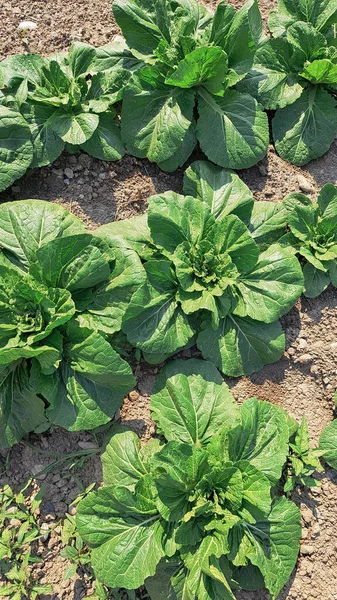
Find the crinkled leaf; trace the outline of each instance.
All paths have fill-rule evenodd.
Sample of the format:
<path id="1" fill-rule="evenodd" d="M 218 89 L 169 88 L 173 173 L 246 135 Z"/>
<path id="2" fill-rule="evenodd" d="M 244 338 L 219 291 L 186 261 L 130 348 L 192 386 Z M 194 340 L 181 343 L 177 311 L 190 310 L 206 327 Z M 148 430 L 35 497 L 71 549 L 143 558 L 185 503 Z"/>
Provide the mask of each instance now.
<path id="1" fill-rule="evenodd" d="M 61 374 L 57 378 L 49 376 L 49 381 L 45 379 L 39 379 L 40 386 L 38 390 L 41 396 L 45 396 L 50 404 L 46 412 L 49 421 L 70 431 L 77 431 L 93 429 L 109 422 L 121 406 L 123 399 L 121 392 L 108 388 L 88 379 L 83 375 L 69 368 L 66 363 L 62 363 L 60 369 Z"/>
<path id="2" fill-rule="evenodd" d="M 303 268 L 304 282 L 304 295 L 310 298 L 314 298 L 318 296 L 327 288 L 330 283 L 330 278 L 328 274 L 316 268 L 311 263 L 306 263 Z"/>
<path id="3" fill-rule="evenodd" d="M 286 413 L 277 406 L 253 398 L 246 401 L 241 407 L 241 424 L 228 432 L 229 446 L 229 459 L 234 462 L 242 460 L 246 460 L 268 477 L 273 484 L 277 482 L 281 476 L 283 468 L 286 462 L 288 453 L 289 432 Z"/>
<path id="4" fill-rule="evenodd" d="M 113 69 L 118 69 L 120 68 L 125 69 L 131 72 L 138 69 L 139 67 L 144 66 L 142 62 L 132 54 L 124 40 L 122 41 L 115 41 L 102 46 L 96 49 L 96 55 L 93 67 L 93 70 L 102 71 Z"/>
<path id="5" fill-rule="evenodd" d="M 277 111 L 272 124 L 276 150 L 282 158 L 296 165 L 303 165 L 327 152 L 337 133 L 337 104 L 334 98 L 326 91 L 318 87 L 310 87 L 302 93 L 301 97 L 293 104 Z"/>
<path id="6" fill-rule="evenodd" d="M 50 164 L 58 158 L 64 149 L 65 143 L 54 130 L 52 126 L 53 119 L 59 114 L 58 109 L 54 107 L 41 104 L 30 103 L 23 106 L 22 113 L 29 125 L 31 130 L 31 138 L 33 145 L 34 154 L 31 167 L 41 167 Z"/>
<path id="7" fill-rule="evenodd" d="M 298 556 L 299 548 L 299 541 L 301 537 L 300 510 L 295 504 L 283 497 L 275 500 L 272 510 L 267 519 L 258 521 L 253 525 L 246 524 L 246 531 L 241 542 L 241 550 L 250 561 L 259 568 L 264 578 L 265 585 L 270 592 L 272 600 L 276 599 L 280 591 L 290 577 Z"/>
<path id="8" fill-rule="evenodd" d="M 123 330 L 127 335 L 129 342 L 133 345 L 152 355 L 152 362 L 161 362 L 163 355 L 169 356 L 178 350 L 185 347 L 194 338 L 194 331 L 187 316 L 183 313 L 176 299 L 176 284 L 166 262 L 158 260 L 158 264 L 154 266 L 158 276 L 154 286 L 142 286 L 132 297 L 123 321 Z"/>
<path id="9" fill-rule="evenodd" d="M 302 73 L 302 76 L 310 81 L 315 84 L 321 83 L 326 84 L 337 84 L 337 64 L 335 64 L 330 60 L 324 58 L 322 59 L 313 61 L 307 65 Z"/>
<path id="10" fill-rule="evenodd" d="M 72 71 L 72 73 L 75 79 L 82 75 L 87 74 L 94 61 L 96 52 L 94 47 L 88 44 L 81 42 L 74 42 L 70 48 L 68 58 L 67 56 L 67 61 Z"/>
<path id="11" fill-rule="evenodd" d="M 333 22 L 337 22 L 337 8 L 334 0 L 279 0 L 278 7 L 278 11 L 272 11 L 272 24 L 278 22 L 276 21 L 283 22 L 288 26 L 293 23 L 299 21 L 310 23 L 318 30 L 324 30 L 329 21 Z M 277 36 L 281 33 L 277 32 Z"/>
<path id="12" fill-rule="evenodd" d="M 39 248 L 56 238 L 85 232 L 85 225 L 76 217 L 59 205 L 39 200 L 26 200 L 24 201 L 7 203 L 0 206 L 0 246 L 7 251 L 12 258 L 18 260 L 26 268 L 36 261 L 36 254 Z"/>
<path id="13" fill-rule="evenodd" d="M 162 162 L 170 158 L 174 153 L 178 151 L 192 122 L 193 117 L 194 99 L 195 92 L 191 90 L 173 88 L 158 82 L 155 87 L 143 79 L 134 77 L 124 94 L 122 110 L 122 138 L 130 152 L 139 157 L 145 157 L 154 162 Z"/>
<path id="14" fill-rule="evenodd" d="M 176 69 L 166 78 L 165 83 L 169 85 L 184 88 L 190 88 L 194 86 L 202 85 L 211 93 L 217 94 L 224 89 L 224 82 L 228 67 L 228 61 L 226 53 L 220 47 L 208 47 L 207 46 L 197 48 L 190 53 L 186 55 L 184 59 L 180 61 Z"/>
<path id="15" fill-rule="evenodd" d="M 196 123 L 194 119 L 193 119 L 191 124 L 187 131 L 183 140 L 178 150 L 172 154 L 173 155 L 164 161 L 158 163 L 159 168 L 165 171 L 169 172 L 173 172 L 184 165 L 193 151 L 197 143 L 196 134 Z"/>
<path id="16" fill-rule="evenodd" d="M 319 445 L 320 449 L 324 451 L 323 459 L 329 464 L 332 468 L 337 469 L 337 418 L 324 429 L 321 435 Z"/>
<path id="17" fill-rule="evenodd" d="M 289 311 L 301 295 L 303 288 L 303 278 L 300 264 L 297 258 L 277 244 L 274 244 L 260 255 L 259 259 L 254 268 L 248 273 L 241 276 L 238 286 L 243 302 L 239 304 L 233 313 L 242 316 L 247 315 L 253 319 L 267 323 L 272 323 Z"/>
<path id="18" fill-rule="evenodd" d="M 124 314 L 133 294 L 145 280 L 145 272 L 137 255 L 132 251 L 125 249 L 114 248 L 114 253 L 116 258 L 114 267 L 108 277 L 108 281 L 102 281 L 102 284 L 96 287 L 95 292 L 91 294 L 87 301 L 83 300 L 82 305 L 83 311 L 78 317 L 79 323 L 83 326 L 102 331 L 110 335 L 120 330 Z M 81 293 L 79 291 L 79 298 L 76 302 L 80 303 Z"/>
<path id="19" fill-rule="evenodd" d="M 113 114 L 105 113 L 99 114 L 99 123 L 92 136 L 85 142 L 81 146 L 82 149 L 90 155 L 96 158 L 103 160 L 110 161 L 120 160 L 123 156 L 125 152 L 124 146 L 121 140 L 120 130 L 116 122 L 114 121 Z"/>
<path id="20" fill-rule="evenodd" d="M 197 125 L 197 137 L 202 149 L 210 160 L 223 167 L 237 169 L 247 168 L 254 165 L 266 155 L 269 138 L 267 117 L 254 98 L 246 94 L 242 94 L 234 90 L 227 91 L 223 98 L 209 95 L 206 91 L 201 89 L 199 93 L 198 107 L 199 117 Z"/>
<path id="21" fill-rule="evenodd" d="M 80 534 L 84 541 L 94 546 L 91 554 L 93 567 L 96 575 L 99 580 L 110 587 L 115 588 L 121 587 L 129 589 L 135 589 L 142 585 L 145 579 L 155 574 L 157 564 L 164 555 L 164 550 L 162 545 L 163 529 L 152 503 L 138 500 L 124 488 L 111 487 L 101 488 L 98 492 L 89 495 L 82 501 L 77 513 L 77 524 Z"/>
<path id="22" fill-rule="evenodd" d="M 31 164 L 33 157 L 33 148 L 30 137 L 30 130 L 26 121 L 19 113 L 4 106 L 0 106 L 0 192 L 7 188 L 23 175 Z"/>
<path id="23" fill-rule="evenodd" d="M 247 375 L 259 370 L 266 364 L 273 363 L 280 359 L 284 352 L 285 346 L 285 337 L 279 322 L 267 324 L 250 319 L 231 315 L 221 321 L 218 329 L 214 330 L 209 327 L 198 333 L 197 344 L 204 358 L 217 366 L 224 374 L 235 377 Z"/>
<path id="24" fill-rule="evenodd" d="M 60 114 L 53 119 L 52 123 L 52 127 L 55 133 L 65 142 L 75 145 L 79 145 L 84 143 L 91 138 L 99 124 L 99 116 L 91 113 L 82 113 L 78 114 L 70 113 L 63 113 L 65 114 Z"/>
<path id="25" fill-rule="evenodd" d="M 95 238 L 91 235 L 86 233 L 57 238 L 38 249 L 36 254 L 37 260 L 36 269 L 40 269 L 37 273 L 46 284 L 51 287 L 65 288 L 73 292 L 93 287 L 109 279 L 110 273 L 110 266 L 103 253 L 95 244 Z"/>
<path id="26" fill-rule="evenodd" d="M 266 201 L 260 201 L 254 203 L 252 214 L 249 225 L 249 229 L 254 239 L 259 246 L 261 250 L 265 250 L 272 244 L 279 241 L 280 237 L 285 233 L 287 220 L 287 211 L 284 205 Z"/>
<path id="27" fill-rule="evenodd" d="M 228 56 L 228 63 L 230 68 L 238 75 L 237 80 L 243 77 L 249 70 L 252 65 L 254 56 L 254 51 L 263 36 L 261 15 L 258 6 L 257 0 L 248 0 L 241 9 L 234 14 L 220 4 L 216 12 L 215 17 L 217 25 L 213 26 L 213 36 L 226 52 Z M 230 27 L 226 24 L 230 22 Z"/>
<path id="28" fill-rule="evenodd" d="M 26 79 L 31 83 L 38 84 L 40 79 L 41 69 L 45 62 L 44 58 L 37 54 L 31 53 L 25 54 L 15 54 L 8 57 L 0 63 L 0 68 L 4 75 L 4 83 L 9 84 L 12 79 Z"/>
<path id="29" fill-rule="evenodd" d="M 151 243 L 150 231 L 147 222 L 147 215 L 141 215 L 120 221 L 115 221 L 97 228 L 94 233 L 101 238 L 106 239 L 111 243 L 134 250 L 143 258 L 149 258 L 152 253 L 149 247 Z"/>
<path id="30" fill-rule="evenodd" d="M 135 52 L 136 56 L 149 60 L 162 38 L 166 39 L 169 43 L 168 31 L 158 25 L 157 9 L 157 5 L 150 0 L 115 0 L 113 4 L 113 11 L 115 18 L 125 37 L 128 45 Z"/>
<path id="31" fill-rule="evenodd" d="M 214 221 L 208 207 L 194 198 L 181 196 L 173 192 L 164 192 L 166 193 L 154 196 L 149 199 L 148 223 L 153 241 L 155 245 L 164 248 L 166 252 L 173 253 L 178 245 L 185 241 L 196 242 L 205 236 L 209 228 L 213 225 Z"/>
<path id="32" fill-rule="evenodd" d="M 281 108 L 291 104 L 301 96 L 303 89 L 303 83 L 300 82 L 300 78 L 293 64 L 293 48 L 289 41 L 284 38 L 268 39 L 257 51 L 254 60 L 254 66 L 243 81 L 239 85 L 239 89 L 252 95 L 267 109 L 272 109 Z M 298 64 L 300 69 L 303 63 Z"/>
<path id="33" fill-rule="evenodd" d="M 26 362 L 22 362 L 15 366 L 11 366 L 3 368 L 0 367 L 0 448 L 4 448 L 12 446 L 20 441 L 25 434 L 33 430 L 46 421 L 44 413 L 44 403 L 37 395 L 29 383 L 29 378 Z"/>
<path id="34" fill-rule="evenodd" d="M 238 417 L 238 410 L 229 391 L 215 367 L 210 363 L 192 359 L 188 361 L 178 360 L 172 362 L 162 370 L 156 381 L 151 400 L 151 409 L 155 420 L 168 441 L 174 440 L 198 445 L 207 443 L 212 436 L 226 423 L 232 427 Z"/>
<path id="35" fill-rule="evenodd" d="M 130 77 L 130 73 L 124 69 L 114 69 L 107 72 L 100 72 L 93 75 L 90 81 L 90 86 L 88 91 L 82 104 L 83 107 L 90 112 L 99 113 L 103 113 L 109 110 L 113 104 L 122 99 L 124 89 Z"/>
<path id="36" fill-rule="evenodd" d="M 135 381 L 130 367 L 112 347 L 108 341 L 101 334 L 96 331 L 92 331 L 79 327 L 76 322 L 72 322 L 67 325 L 67 334 L 68 340 L 65 345 L 65 355 L 71 369 L 93 382 L 120 393 L 122 401 L 124 394 L 128 393 L 134 385 Z"/>
<path id="37" fill-rule="evenodd" d="M 119 428 L 112 431 L 112 434 L 101 456 L 104 484 L 118 486 L 127 487 L 132 491 L 134 491 L 135 486 L 142 477 L 147 474 L 147 470 L 142 461 L 141 454 L 139 448 L 139 438 L 134 432 Z"/>
<path id="38" fill-rule="evenodd" d="M 226 215 L 232 213 L 236 215 L 244 222 L 248 225 L 253 205 L 253 197 L 252 193 L 243 181 L 232 171 L 218 167 L 206 161 L 196 161 L 185 171 L 183 189 L 185 194 L 192 196 L 206 202 L 217 220 L 221 220 Z"/>
<path id="39" fill-rule="evenodd" d="M 321 213 L 324 219 L 328 219 L 334 222 L 337 220 L 337 188 L 332 184 L 325 184 L 322 188 L 317 198 L 317 203 Z"/>

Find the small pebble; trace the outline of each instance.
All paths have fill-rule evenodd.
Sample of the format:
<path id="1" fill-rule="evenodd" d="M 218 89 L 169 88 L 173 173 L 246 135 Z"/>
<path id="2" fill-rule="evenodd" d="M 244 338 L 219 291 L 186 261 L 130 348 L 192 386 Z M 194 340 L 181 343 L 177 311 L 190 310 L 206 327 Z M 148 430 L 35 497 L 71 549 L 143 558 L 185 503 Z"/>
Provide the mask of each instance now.
<path id="1" fill-rule="evenodd" d="M 48 522 L 56 520 L 56 516 L 55 513 L 47 513 L 44 517 L 45 521 Z"/>
<path id="2" fill-rule="evenodd" d="M 77 507 L 74 505 L 70 505 L 68 509 L 68 513 L 72 516 L 75 516 L 77 511 Z"/>
<path id="3" fill-rule="evenodd" d="M 311 183 L 302 175 L 298 175 L 298 177 L 297 178 L 300 190 L 304 192 L 305 193 L 311 193 L 315 190 L 314 189 Z"/>
<path id="4" fill-rule="evenodd" d="M 310 545 L 306 544 L 305 544 L 301 546 L 301 551 L 302 555 L 310 555 L 314 553 L 314 547 Z"/>
<path id="5" fill-rule="evenodd" d="M 79 447 L 85 450 L 88 449 L 96 449 L 97 447 L 97 446 L 94 442 L 88 441 L 79 441 L 78 444 Z"/>
<path id="6" fill-rule="evenodd" d="M 21 521 L 19 519 L 13 518 L 11 519 L 10 520 L 10 525 L 14 527 L 20 527 L 21 525 Z"/>
<path id="7" fill-rule="evenodd" d="M 31 468 L 31 472 L 32 474 L 36 479 L 43 480 L 46 478 L 47 474 L 45 473 L 38 474 L 44 469 L 44 466 L 40 464 L 36 464 Z"/>
<path id="8" fill-rule="evenodd" d="M 302 364 L 307 363 L 313 360 L 313 359 L 312 355 L 308 354 L 303 354 L 297 359 L 297 363 L 298 362 Z"/>
<path id="9" fill-rule="evenodd" d="M 50 534 L 49 528 L 47 523 L 43 522 L 40 530 L 41 534 L 44 534 L 41 537 L 41 541 L 44 542 L 46 542 L 47 541 Z"/>
<path id="10" fill-rule="evenodd" d="M 304 505 L 304 507 L 302 504 L 301 509 L 301 513 L 303 521 L 307 524 L 307 525 L 311 523 L 313 519 L 313 515 L 310 509 Z"/>
<path id="11" fill-rule="evenodd" d="M 68 167 L 67 167 L 64 169 L 64 173 L 67 179 L 73 179 L 74 176 L 73 169 L 72 169 Z"/>
<path id="12" fill-rule="evenodd" d="M 129 398 L 131 401 L 135 401 L 138 400 L 139 396 L 139 393 L 135 390 L 134 390 L 129 393 Z"/>
<path id="13" fill-rule="evenodd" d="M 299 349 L 303 349 L 307 347 L 308 345 L 307 341 L 303 338 L 300 338 L 299 341 L 298 345 Z"/>
<path id="14" fill-rule="evenodd" d="M 64 478 L 61 478 L 56 484 L 57 487 L 60 488 L 66 487 L 68 484 L 68 480 Z"/>
<path id="15" fill-rule="evenodd" d="M 17 28 L 18 31 L 23 31 L 21 32 L 27 31 L 31 31 L 36 29 L 37 28 L 37 24 L 35 22 L 31 21 L 23 21 L 21 22 L 20 22 Z"/>

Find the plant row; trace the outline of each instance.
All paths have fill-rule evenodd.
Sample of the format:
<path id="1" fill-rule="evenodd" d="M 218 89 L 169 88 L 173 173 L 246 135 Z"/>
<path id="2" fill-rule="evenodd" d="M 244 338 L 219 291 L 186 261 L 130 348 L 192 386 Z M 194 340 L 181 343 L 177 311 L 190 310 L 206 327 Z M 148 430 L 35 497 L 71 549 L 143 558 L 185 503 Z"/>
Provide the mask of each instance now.
<path id="1" fill-rule="evenodd" d="M 4 203 L 0 210 L 0 447 L 12 446 L 30 431 L 43 431 L 52 423 L 70 430 L 92 429 L 109 422 L 135 383 L 131 368 L 125 359 L 134 347 L 150 364 L 159 364 L 180 351 L 196 345 L 202 356 L 226 375 L 237 377 L 257 370 L 280 359 L 285 350 L 285 336 L 279 319 L 293 307 L 303 292 L 310 297 L 318 296 L 331 282 L 337 287 L 337 189 L 332 185 L 324 186 L 315 205 L 302 194 L 289 194 L 281 204 L 254 202 L 251 192 L 235 173 L 200 160 L 186 170 L 183 187 L 184 195 L 168 192 L 150 197 L 148 214 L 101 226 L 92 233 L 87 232 L 82 222 L 59 205 L 37 200 Z"/>
<path id="2" fill-rule="evenodd" d="M 193 0 L 161 0 L 152 4 L 145 0 L 114 0 L 113 12 L 125 38 L 97 49 L 82 43 L 75 43 L 69 51 L 44 58 L 35 54 L 11 55 L 0 64 L 0 138 L 5 141 L 0 148 L 0 190 L 7 188 L 30 167 L 41 167 L 54 161 L 65 148 L 71 152 L 84 150 L 96 158 L 118 161 L 125 151 L 156 163 L 164 170 L 173 171 L 184 164 L 198 142 L 208 159 L 223 167 L 237 169 L 249 168 L 265 156 L 269 141 L 268 117 L 264 110 L 272 111 L 272 136 L 277 151 L 282 158 L 300 166 L 326 153 L 337 134 L 337 10 L 334 0 L 280 0 L 278 10 L 271 11 L 269 19 L 270 38 L 264 34 L 257 0 L 249 0 L 238 12 L 229 4 L 220 1 L 214 14 Z"/>

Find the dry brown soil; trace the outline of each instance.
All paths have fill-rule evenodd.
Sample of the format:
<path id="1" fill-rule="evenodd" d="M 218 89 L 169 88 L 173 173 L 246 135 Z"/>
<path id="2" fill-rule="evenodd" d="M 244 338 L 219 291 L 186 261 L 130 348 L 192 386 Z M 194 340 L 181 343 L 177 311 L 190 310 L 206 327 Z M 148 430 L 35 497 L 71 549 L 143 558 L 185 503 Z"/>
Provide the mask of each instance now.
<path id="1" fill-rule="evenodd" d="M 253 395 L 281 405 L 300 421 L 303 413 L 307 418 L 313 443 L 317 443 L 321 431 L 332 418 L 333 393 L 337 386 L 337 291 L 329 289 L 316 300 L 301 299 L 293 310 L 283 320 L 287 338 L 287 350 L 282 360 L 252 376 L 228 381 L 235 396 L 240 402 Z M 29 198 L 38 198 L 63 203 L 84 220 L 90 228 L 115 219 L 123 219 L 145 211 L 149 194 L 170 189 L 181 190 L 183 170 L 168 176 L 146 161 L 127 156 L 118 163 L 105 163 L 82 154 L 77 156 L 64 155 L 49 167 L 31 171 L 6 192 L 0 194 L 0 202 Z M 68 47 L 73 40 L 83 40 L 97 46 L 107 42 L 119 31 L 113 19 L 109 0 L 0 0 L 1 43 L 0 56 L 30 50 L 46 54 Z M 323 486 L 313 491 L 295 495 L 294 500 L 302 507 L 303 523 L 302 548 L 297 567 L 289 583 L 279 596 L 280 600 L 337 600 L 337 473 L 327 468 L 319 477 Z M 337 183 L 337 141 L 325 156 L 302 169 L 285 164 L 270 147 L 267 158 L 257 166 L 240 174 L 253 191 L 256 199 L 279 202 L 287 193 L 306 188 L 312 199 L 324 183 Z M 29 478 L 56 458 L 39 452 L 66 453 L 80 449 L 94 439 L 90 433 L 72 434 L 56 429 L 39 436 L 30 435 L 29 440 L 34 450 L 23 441 L 9 453 L 7 471 L 0 480 L 0 484 L 9 483 L 17 488 Z M 82 469 L 61 471 L 55 467 L 54 472 L 34 481 L 35 488 L 45 485 L 45 497 L 41 513 L 41 522 L 48 522 L 52 529 L 69 509 L 69 505 L 84 486 L 93 481 L 102 481 L 98 458 L 91 458 Z M 55 592 L 42 600 L 78 600 L 89 594 L 92 585 L 81 571 L 69 581 L 62 581 L 68 562 L 60 557 L 60 527 L 52 530 L 47 541 L 39 544 L 43 562 L 36 571 L 42 582 L 52 584 Z M 126 398 L 120 417 L 146 439 L 154 432 L 149 411 L 149 398 L 157 369 L 142 365 L 137 370 L 137 391 Z M 19 22 L 27 19 L 37 22 L 37 29 L 24 39 L 15 31 Z M 239 600 L 265 600 L 269 595 L 262 592 L 237 594 Z M 267 13 L 277 2 L 260 1 L 264 20 Z M 64 171 L 67 167 L 72 169 L 72 177 L 66 177 Z M 217 3 L 212 0 L 207 4 L 214 7 Z M 237 6 L 244 4 L 241 0 L 233 3 Z"/>

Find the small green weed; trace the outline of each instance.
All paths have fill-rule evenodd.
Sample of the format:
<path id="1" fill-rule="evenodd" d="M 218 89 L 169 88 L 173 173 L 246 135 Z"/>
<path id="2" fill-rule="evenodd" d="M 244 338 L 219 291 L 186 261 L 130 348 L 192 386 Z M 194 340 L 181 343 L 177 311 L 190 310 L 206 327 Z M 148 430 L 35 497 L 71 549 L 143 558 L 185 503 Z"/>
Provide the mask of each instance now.
<path id="1" fill-rule="evenodd" d="M 0 492 L 0 573 L 6 582 L 0 589 L 0 595 L 11 600 L 36 600 L 39 594 L 52 592 L 51 586 L 39 584 L 31 573 L 31 565 L 41 562 L 41 558 L 34 554 L 34 545 L 42 535 L 36 519 L 36 513 L 41 503 L 43 494 L 43 488 L 39 491 L 28 508 L 24 492 L 28 486 L 15 495 L 10 486 L 6 485 Z"/>

